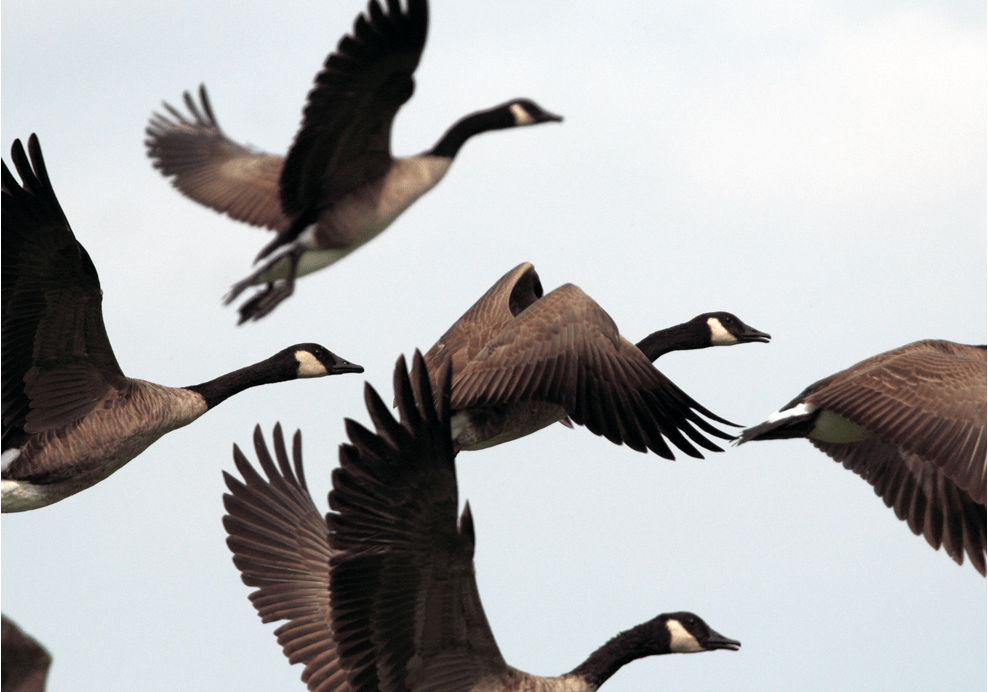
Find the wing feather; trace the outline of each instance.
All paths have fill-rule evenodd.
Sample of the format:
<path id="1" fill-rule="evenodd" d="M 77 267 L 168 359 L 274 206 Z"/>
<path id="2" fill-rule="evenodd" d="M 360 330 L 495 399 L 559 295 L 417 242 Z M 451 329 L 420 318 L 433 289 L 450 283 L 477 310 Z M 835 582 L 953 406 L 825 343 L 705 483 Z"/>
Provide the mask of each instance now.
<path id="1" fill-rule="evenodd" d="M 76 239 L 61 208 L 48 175 L 37 136 L 30 135 L 27 154 L 19 139 L 12 145 L 11 158 L 22 182 L 18 183 L 3 162 L 2 166 L 2 265 L 3 427 L 3 450 L 23 443 L 29 434 L 61 428 L 81 419 L 113 390 L 125 387 L 127 382 L 117 362 L 107 336 L 101 312 L 102 292 L 96 269 L 84 247 Z"/>
<path id="2" fill-rule="evenodd" d="M 834 376 L 826 386 L 805 397 L 806 401 L 831 411 L 867 429 L 940 468 L 976 501 L 984 504 L 986 500 L 986 388 L 988 381 L 985 348 L 932 340 L 908 345 L 872 358 Z"/>
<path id="3" fill-rule="evenodd" d="M 639 349 L 619 335 L 616 325 L 606 312 L 578 288 L 568 283 L 534 302 L 512 319 L 502 309 L 501 331 L 471 357 L 468 363 L 454 377 L 451 407 L 457 409 L 538 399 L 562 406 L 574 421 L 612 441 L 672 458 L 668 447 L 654 439 L 659 431 L 690 456 L 702 456 L 686 437 L 712 451 L 720 450 L 692 426 L 724 439 L 732 438 L 700 418 L 700 414 L 722 422 L 655 369 Z M 461 320 L 479 320 L 482 315 L 468 313 Z M 562 358 L 565 367 L 550 366 Z"/>
<path id="4" fill-rule="evenodd" d="M 183 98 L 190 117 L 167 103 L 162 103 L 168 114 L 153 113 L 145 132 L 147 153 L 164 177 L 171 177 L 173 185 L 187 197 L 240 221 L 278 231 L 286 230 L 292 220 L 283 213 L 279 193 L 279 182 L 284 162 L 283 157 L 265 153 L 235 142 L 224 133 L 214 115 L 205 86 L 200 84 L 198 105 L 189 92 L 185 92 Z"/>
<path id="5" fill-rule="evenodd" d="M 472 565 L 474 538 L 468 507 L 457 527 L 458 498 L 449 423 L 447 367 L 439 380 L 440 409 L 437 413 L 423 357 L 417 352 L 410 382 L 402 357 L 396 368 L 396 396 L 401 416 L 400 433 L 381 423 L 392 414 L 369 385 L 365 395 L 378 435 L 349 420 L 346 424 L 351 443 L 341 448 L 340 467 L 334 471 L 329 514 L 330 540 L 337 553 L 332 560 L 332 606 L 336 619 L 336 638 L 352 689 L 359 692 L 429 689 L 465 692 L 487 673 L 507 670 L 481 607 Z"/>
<path id="6" fill-rule="evenodd" d="M 809 440 L 818 448 L 872 485 L 876 493 L 916 535 L 923 535 L 934 550 L 942 547 L 952 559 L 962 565 L 965 551 L 974 566 L 984 576 L 986 569 L 986 507 L 975 500 L 943 472 L 919 456 L 881 438 L 872 438 L 864 441 L 852 443 L 831 443 Z"/>
<path id="7" fill-rule="evenodd" d="M 228 514 L 222 519 L 228 534 L 227 543 L 245 584 L 257 588 L 249 597 L 263 622 L 289 621 L 276 630 L 277 639 L 290 663 L 302 663 L 306 665 L 301 677 L 311 691 L 330 689 L 345 692 L 348 688 L 332 636 L 333 619 L 329 593 L 331 551 L 328 539 L 328 529 L 312 500 L 305 481 L 302 465 L 300 432 L 294 436 L 292 460 L 290 464 L 281 428 L 277 424 L 273 437 L 277 466 L 272 458 L 258 426 L 254 434 L 255 451 L 266 479 L 257 472 L 238 448 L 234 447 L 235 464 L 244 480 L 240 481 L 224 471 L 224 479 L 230 492 L 223 497 Z"/>
<path id="8" fill-rule="evenodd" d="M 393 119 L 399 107 L 410 98 L 414 89 L 413 75 L 424 47 L 428 28 L 428 8 L 426 0 L 409 0 L 406 12 L 397 1 L 389 1 L 386 13 L 375 0 L 370 1 L 367 12 L 356 19 L 353 31 L 341 39 L 335 51 L 329 55 L 308 96 L 301 127 L 289 152 L 281 177 L 281 201 L 287 214 L 297 215 L 314 206 L 324 206 L 370 181 L 382 177 L 391 165 L 390 138 Z"/>
<path id="9" fill-rule="evenodd" d="M 452 325 L 426 353 L 424 359 L 429 372 L 433 391 L 437 390 L 438 374 L 443 363 L 449 363 L 454 373 L 458 373 L 496 336 L 522 311 L 541 297 L 543 292 L 539 278 L 531 263 L 522 263 L 504 275 Z"/>

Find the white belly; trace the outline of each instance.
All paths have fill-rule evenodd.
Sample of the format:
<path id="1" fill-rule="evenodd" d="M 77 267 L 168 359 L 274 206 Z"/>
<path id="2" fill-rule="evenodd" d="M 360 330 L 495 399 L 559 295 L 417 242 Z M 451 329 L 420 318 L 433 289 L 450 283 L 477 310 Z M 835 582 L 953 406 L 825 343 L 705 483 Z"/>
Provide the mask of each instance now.
<path id="1" fill-rule="evenodd" d="M 329 250 L 308 250 L 304 252 L 299 261 L 296 274 L 299 277 L 316 271 L 332 264 L 353 251 L 358 246 L 352 246 L 348 248 Z M 259 276 L 251 283 L 254 285 L 260 285 L 286 279 L 288 275 L 289 260 L 283 259 L 272 266 L 270 270 Z"/>

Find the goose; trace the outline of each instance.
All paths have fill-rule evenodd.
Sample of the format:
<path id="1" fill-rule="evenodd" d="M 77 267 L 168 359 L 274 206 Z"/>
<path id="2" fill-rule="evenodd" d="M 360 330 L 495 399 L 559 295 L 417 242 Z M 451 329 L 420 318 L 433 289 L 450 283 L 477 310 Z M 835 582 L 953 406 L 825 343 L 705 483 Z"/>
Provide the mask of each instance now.
<path id="1" fill-rule="evenodd" d="M 249 387 L 294 379 L 363 371 L 362 367 L 342 359 L 316 343 L 294 344 L 265 360 L 198 385 L 174 388 L 126 377 L 117 362 L 106 333 L 101 310 L 102 293 L 96 269 L 84 247 L 76 239 L 59 204 L 47 172 L 38 138 L 32 134 L 28 141 L 29 161 L 19 139 L 12 145 L 11 158 L 22 181 L 20 185 L 2 162 L 2 343 L 3 347 L 2 512 L 31 510 L 59 501 L 103 480 L 166 433 L 188 424 L 227 398 Z"/>
<path id="2" fill-rule="evenodd" d="M 467 138 L 486 131 L 562 121 L 561 117 L 545 111 L 530 99 L 520 98 L 465 116 L 450 127 L 431 149 L 413 157 L 393 158 L 390 151 L 391 124 L 397 111 L 411 96 L 414 88 L 413 76 L 425 44 L 428 25 L 427 0 L 409 0 L 404 11 L 398 0 L 387 0 L 387 12 L 372 0 L 365 14 L 358 15 L 352 33 L 343 37 L 334 52 L 329 55 L 309 94 L 302 125 L 286 158 L 257 151 L 228 139 L 217 122 L 204 85 L 199 88 L 199 105 L 187 91 L 183 97 L 192 119 L 163 102 L 170 116 L 154 113 L 145 132 L 148 153 L 155 165 L 185 195 L 236 219 L 277 231 L 277 237 L 262 249 L 255 261 L 268 260 L 232 288 L 224 301 L 229 304 L 251 285 L 268 284 L 239 308 L 239 323 L 262 318 L 293 293 L 296 278 L 332 264 L 378 235 L 417 199 L 440 182 Z"/>
<path id="3" fill-rule="evenodd" d="M 258 425 L 253 433 L 255 450 L 265 479 L 234 445 L 234 461 L 243 481 L 224 471 L 227 542 L 245 585 L 258 588 L 249 596 L 263 622 L 287 620 L 275 633 L 289 661 L 306 665 L 301 677 L 312 692 L 356 692 L 412 690 L 498 692 L 529 690 L 578 692 L 595 690 L 627 662 L 650 655 L 739 649 L 741 643 L 716 633 L 697 615 L 687 612 L 665 613 L 615 636 L 570 672 L 552 679 L 528 674 L 508 665 L 499 651 L 480 601 L 473 565 L 475 534 L 469 502 L 457 522 L 458 494 L 450 427 L 449 368 L 444 368 L 433 391 L 422 355 L 416 351 L 410 376 L 403 356 L 398 359 L 393 380 L 401 422 L 393 419 L 386 404 L 369 384 L 365 386 L 365 401 L 376 430 L 372 432 L 352 420 L 345 421 L 350 443 L 340 446 L 340 467 L 333 471 L 329 513 L 324 520 L 312 500 L 304 477 L 300 432 L 293 437 L 291 463 L 280 425 L 275 426 L 273 459 Z"/>
<path id="4" fill-rule="evenodd" d="M 802 393 L 761 424 L 742 431 L 738 444 L 759 440 L 806 438 L 821 451 L 865 479 L 916 535 L 923 535 L 934 549 L 942 547 L 959 564 L 963 564 L 965 549 L 972 564 L 984 576 L 986 572 L 986 370 L 986 347 L 939 340 L 922 340 L 873 356 L 807 387 Z"/>
<path id="5" fill-rule="evenodd" d="M 709 451 L 722 451 L 692 426 L 722 439 L 734 439 L 701 418 L 698 413 L 726 425 L 735 425 L 702 407 L 650 364 L 667 351 L 767 341 L 771 336 L 750 327 L 729 312 L 705 313 L 684 324 L 653 333 L 635 345 L 623 338 L 611 317 L 579 288 L 569 283 L 545 295 L 533 264 L 523 262 L 499 279 L 427 352 L 424 359 L 433 378 L 447 362 L 452 370 L 453 433 L 459 449 L 479 450 L 522 437 L 558 421 L 573 421 L 614 442 L 643 452 L 647 449 L 665 458 L 675 458 L 663 436 L 691 457 L 703 457 L 687 438 Z"/>
<path id="6" fill-rule="evenodd" d="M 48 671 L 52 660 L 48 651 L 34 639 L 25 633 L 3 614 L 0 618 L 0 648 L 2 648 L 2 682 L 0 688 L 3 692 L 44 692 Z"/>

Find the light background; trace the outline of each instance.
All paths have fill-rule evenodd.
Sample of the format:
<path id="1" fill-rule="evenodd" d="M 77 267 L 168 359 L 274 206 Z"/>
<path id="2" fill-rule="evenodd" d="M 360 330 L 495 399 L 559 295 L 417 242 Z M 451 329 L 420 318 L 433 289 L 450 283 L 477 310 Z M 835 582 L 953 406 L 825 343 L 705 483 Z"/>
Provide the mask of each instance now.
<path id="1" fill-rule="evenodd" d="M 220 2 L 4 1 L 2 30 L 2 149 L 7 162 L 12 139 L 38 132 L 61 204 L 101 273 L 106 327 L 125 374 L 173 386 L 199 383 L 300 341 L 317 341 L 367 368 L 366 374 L 284 384 L 244 392 L 191 426 L 169 435 L 104 483 L 51 508 L 2 518 L 2 610 L 49 647 L 54 656 L 50 690 L 302 690 L 298 675 L 255 614 L 224 543 L 221 469 L 232 469 L 231 442 L 248 445 L 254 423 L 303 429 L 309 481 L 322 507 L 346 415 L 364 421 L 363 377 L 387 393 L 396 355 L 426 348 L 494 281 L 520 261 L 533 261 L 547 290 L 571 281 L 599 301 L 632 341 L 705 311 L 728 310 L 774 336 L 772 344 L 667 355 L 657 365 L 692 396 L 726 418 L 754 425 L 818 378 L 920 337 L 986 342 L 986 23 L 984 2 L 819 2 L 435 3 L 415 95 L 396 118 L 394 152 L 424 151 L 458 116 L 523 95 L 566 117 L 564 124 L 482 135 L 467 143 L 445 181 L 376 240 L 335 266 L 300 281 L 295 296 L 259 324 L 235 328 L 236 312 L 219 301 L 270 236 L 185 200 L 150 166 L 141 141 L 150 111 L 205 81 L 220 123 L 230 136 L 276 153 L 288 150 L 314 74 L 363 6 L 361 0 Z M 478 581 L 490 622 L 507 661 L 524 670 L 547 675 L 568 671 L 611 635 L 662 612 L 689 608 L 744 645 L 740 652 L 646 659 L 620 670 L 607 689 L 982 690 L 986 687 L 986 580 L 911 534 L 865 483 L 802 441 L 751 444 L 700 460 L 669 461 L 620 448 L 583 430 L 555 426 L 530 438 L 459 459 L 461 497 L 470 499 L 476 521 Z"/>

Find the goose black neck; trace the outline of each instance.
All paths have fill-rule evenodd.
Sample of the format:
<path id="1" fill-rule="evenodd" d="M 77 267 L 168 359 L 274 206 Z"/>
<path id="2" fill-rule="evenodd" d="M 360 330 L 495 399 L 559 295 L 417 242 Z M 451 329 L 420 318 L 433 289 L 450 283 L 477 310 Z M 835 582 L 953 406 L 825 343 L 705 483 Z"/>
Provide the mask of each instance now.
<path id="1" fill-rule="evenodd" d="M 582 677 L 591 686 L 598 687 L 626 664 L 646 656 L 670 653 L 668 629 L 659 617 L 617 635 L 595 651 L 579 666 L 569 674 Z"/>
<path id="2" fill-rule="evenodd" d="M 710 346 L 709 329 L 705 323 L 698 325 L 694 320 L 651 333 L 635 345 L 653 362 L 659 357 L 671 351 L 699 349 Z"/>
<path id="3" fill-rule="evenodd" d="M 430 155 L 450 158 L 454 158 L 464 143 L 471 137 L 480 133 L 492 130 L 509 128 L 515 126 L 515 121 L 509 110 L 503 106 L 491 110 L 481 111 L 465 116 L 450 127 L 429 153 Z"/>
<path id="4" fill-rule="evenodd" d="M 298 375 L 298 362 L 293 358 L 285 358 L 282 352 L 263 361 L 226 374 L 204 383 L 184 388 L 200 394 L 205 401 L 207 408 L 212 408 L 232 396 L 252 387 L 295 379 Z"/>

